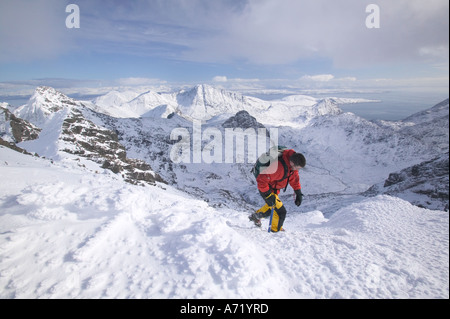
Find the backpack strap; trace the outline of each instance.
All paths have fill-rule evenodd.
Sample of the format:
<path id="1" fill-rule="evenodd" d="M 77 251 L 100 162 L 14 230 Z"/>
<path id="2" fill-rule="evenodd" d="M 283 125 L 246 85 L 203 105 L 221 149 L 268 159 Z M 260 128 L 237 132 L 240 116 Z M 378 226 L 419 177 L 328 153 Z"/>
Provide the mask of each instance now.
<path id="1" fill-rule="evenodd" d="M 282 157 L 281 155 L 278 159 L 282 164 L 284 169 L 284 174 L 282 179 L 276 181 L 277 183 L 282 181 L 287 178 L 288 172 L 289 171 L 286 163 Z"/>
<path id="2" fill-rule="evenodd" d="M 287 165 L 281 155 L 278 159 L 282 164 L 284 169 L 284 174 L 282 179 L 275 181 L 276 183 L 281 182 L 287 178 L 289 178 L 288 173 L 289 170 Z M 287 188 L 288 184 L 288 180 L 286 183 L 286 187 L 285 187 L 283 192 L 285 192 Z M 274 191 L 276 191 L 275 189 Z"/>

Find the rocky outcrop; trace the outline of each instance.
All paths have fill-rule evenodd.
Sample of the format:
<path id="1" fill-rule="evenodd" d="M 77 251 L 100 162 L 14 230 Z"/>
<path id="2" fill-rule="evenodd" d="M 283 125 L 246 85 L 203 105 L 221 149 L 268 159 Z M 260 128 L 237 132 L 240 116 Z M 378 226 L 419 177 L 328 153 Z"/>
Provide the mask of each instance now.
<path id="1" fill-rule="evenodd" d="M 19 143 L 23 141 L 33 140 L 39 137 L 40 129 L 27 121 L 17 117 L 6 108 L 0 106 L 0 136 L 4 139 L 9 140 L 14 143 Z"/>
<path id="2" fill-rule="evenodd" d="M 231 117 L 221 125 L 225 128 L 240 128 L 244 129 L 253 128 L 256 130 L 259 128 L 265 128 L 265 126 L 257 121 L 255 117 L 251 116 L 247 111 L 244 110 L 242 111 L 237 112 L 235 116 Z"/>
<path id="3" fill-rule="evenodd" d="M 83 110 L 87 109 L 83 102 L 76 101 L 49 87 L 38 87 L 29 102 L 15 111 L 16 115 L 22 115 L 31 122 L 41 126 L 42 130 L 34 125 L 22 119 L 2 107 L 1 111 L 9 121 L 7 125 L 1 127 L 8 127 L 13 137 L 13 142 L 21 142 L 38 138 L 40 131 L 47 133 L 45 142 L 37 140 L 35 144 L 40 145 L 39 149 L 45 150 L 48 144 L 56 145 L 54 154 L 43 154 L 50 157 L 59 155 L 63 152 L 89 159 L 99 164 L 102 168 L 110 170 L 117 174 L 121 174 L 125 181 L 134 184 L 164 182 L 162 178 L 151 169 L 150 165 L 141 160 L 128 158 L 125 147 L 119 141 L 117 133 L 91 121 L 84 117 Z M 25 143 L 24 148 L 33 148 L 33 144 Z"/>
<path id="4" fill-rule="evenodd" d="M 9 111 L 6 107 L 0 106 L 0 145 L 10 148 L 18 152 L 26 154 L 31 154 L 24 149 L 17 146 L 16 143 L 21 143 L 19 142 L 37 139 L 41 130 L 29 122 L 19 118 Z"/>
<path id="5" fill-rule="evenodd" d="M 87 158 L 97 163 L 101 164 L 102 168 L 110 170 L 117 174 L 122 174 L 125 181 L 134 184 L 138 184 L 144 182 L 151 184 L 155 184 L 155 182 L 165 182 L 159 175 L 152 171 L 150 165 L 141 160 L 128 158 L 125 148 L 119 141 L 118 135 L 115 132 L 99 126 L 90 121 L 85 118 L 80 110 L 73 108 L 69 114 L 63 122 L 61 135 L 60 139 L 64 142 L 65 147 L 60 150 L 72 154 Z"/>
<path id="6" fill-rule="evenodd" d="M 373 196 L 380 194 L 395 196 L 405 199 L 418 206 L 432 209 L 449 210 L 449 152 L 447 154 L 429 161 L 424 162 L 390 174 L 383 184 L 377 184 L 371 187 L 364 195 Z"/>

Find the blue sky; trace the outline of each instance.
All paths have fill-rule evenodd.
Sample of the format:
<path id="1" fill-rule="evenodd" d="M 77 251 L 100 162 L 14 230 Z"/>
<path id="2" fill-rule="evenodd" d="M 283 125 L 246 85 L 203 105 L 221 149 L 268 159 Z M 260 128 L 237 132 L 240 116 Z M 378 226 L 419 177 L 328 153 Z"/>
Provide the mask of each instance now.
<path id="1" fill-rule="evenodd" d="M 129 1 L 107 0 L 0 0 L 0 96 L 28 94 L 38 85 L 49 85 L 74 93 L 101 93 L 113 87 L 138 86 L 166 87 L 206 83 L 236 90 L 277 90 L 287 92 L 353 91 L 416 88 L 422 90 L 438 90 L 442 95 L 448 94 L 449 1 L 445 0 L 239 0 L 143 0 Z M 66 8 L 70 3 L 77 4 L 80 10 L 80 28 L 66 28 L 67 16 Z M 368 4 L 375 4 L 379 7 L 380 28 L 367 28 L 366 19 L 372 12 L 365 12 Z"/>

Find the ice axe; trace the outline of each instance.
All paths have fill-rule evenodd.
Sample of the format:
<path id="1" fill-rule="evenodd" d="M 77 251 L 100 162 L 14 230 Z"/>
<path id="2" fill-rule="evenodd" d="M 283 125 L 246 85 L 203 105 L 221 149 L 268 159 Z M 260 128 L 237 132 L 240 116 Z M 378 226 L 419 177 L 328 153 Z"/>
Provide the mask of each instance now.
<path id="1" fill-rule="evenodd" d="M 271 230 L 271 226 L 274 212 L 274 210 L 275 206 L 276 205 L 272 206 L 271 215 L 270 214 L 269 224 L 268 231 L 270 234 Z"/>

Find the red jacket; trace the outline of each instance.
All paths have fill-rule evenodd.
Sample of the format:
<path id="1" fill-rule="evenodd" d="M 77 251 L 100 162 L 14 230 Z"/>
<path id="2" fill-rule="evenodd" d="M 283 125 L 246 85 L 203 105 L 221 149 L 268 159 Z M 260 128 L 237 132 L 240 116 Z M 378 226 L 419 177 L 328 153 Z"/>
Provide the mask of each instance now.
<path id="1" fill-rule="evenodd" d="M 291 170 L 290 163 L 290 157 L 296 152 L 293 150 L 284 150 L 282 157 L 287 167 L 287 171 L 285 176 L 285 170 L 284 166 L 281 161 L 277 161 L 267 168 L 260 173 L 257 178 L 257 184 L 259 191 L 264 193 L 270 190 L 276 190 L 278 195 L 280 189 L 284 189 L 287 185 L 289 183 L 294 190 L 298 190 L 302 188 L 301 187 L 299 175 L 298 171 Z M 270 172 L 275 171 L 274 173 L 264 174 L 265 170 Z M 281 179 L 286 176 L 284 180 Z M 277 167 L 273 166 L 277 165 Z"/>

